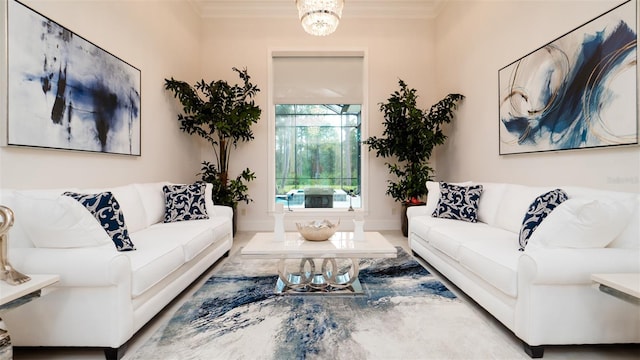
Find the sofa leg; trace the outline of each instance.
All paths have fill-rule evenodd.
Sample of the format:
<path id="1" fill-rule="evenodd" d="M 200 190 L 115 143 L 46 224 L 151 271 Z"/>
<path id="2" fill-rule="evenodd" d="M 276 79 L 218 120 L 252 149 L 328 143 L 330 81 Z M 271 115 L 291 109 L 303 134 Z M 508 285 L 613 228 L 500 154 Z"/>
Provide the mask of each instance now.
<path id="1" fill-rule="evenodd" d="M 531 346 L 527 343 L 523 343 L 525 353 L 531 357 L 532 358 L 542 358 L 544 353 L 544 347 L 542 346 Z"/>
<path id="2" fill-rule="evenodd" d="M 229 257 L 230 253 L 230 251 L 226 251 L 223 255 L 224 258 Z"/>
<path id="3" fill-rule="evenodd" d="M 126 348 L 126 344 L 124 345 L 123 345 L 118 348 L 105 348 L 104 351 L 105 356 L 106 360 L 120 360 L 123 356 L 125 352 Z"/>

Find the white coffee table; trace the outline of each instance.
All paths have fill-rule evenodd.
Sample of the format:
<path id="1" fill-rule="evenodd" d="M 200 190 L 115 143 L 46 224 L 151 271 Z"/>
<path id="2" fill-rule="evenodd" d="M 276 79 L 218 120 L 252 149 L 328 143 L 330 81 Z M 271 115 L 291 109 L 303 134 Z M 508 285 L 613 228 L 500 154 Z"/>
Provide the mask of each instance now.
<path id="1" fill-rule="evenodd" d="M 358 279 L 359 269 L 359 258 L 393 258 L 397 256 L 397 249 L 377 232 L 365 232 L 363 240 L 355 240 L 352 232 L 337 232 L 327 241 L 307 241 L 297 232 L 285 233 L 285 240 L 276 240 L 273 233 L 257 233 L 241 251 L 242 257 L 249 259 L 279 259 L 278 270 L 279 278 L 276 285 L 276 292 L 281 294 L 293 292 L 298 293 L 312 293 L 333 294 L 348 293 L 352 294 L 362 293 L 362 288 Z M 320 267 L 315 261 L 320 261 Z"/>

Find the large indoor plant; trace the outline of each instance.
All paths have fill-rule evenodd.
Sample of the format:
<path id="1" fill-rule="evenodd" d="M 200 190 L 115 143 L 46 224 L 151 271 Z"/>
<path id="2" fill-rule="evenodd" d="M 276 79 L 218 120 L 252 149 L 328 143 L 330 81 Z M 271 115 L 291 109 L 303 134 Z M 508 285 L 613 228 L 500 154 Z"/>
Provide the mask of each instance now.
<path id="1" fill-rule="evenodd" d="M 384 125 L 385 129 L 381 137 L 372 136 L 362 142 L 369 146 L 370 151 L 375 151 L 377 157 L 394 159 L 385 163 L 390 172 L 398 179 L 389 180 L 386 194 L 403 203 L 402 226 L 403 234 L 407 236 L 406 221 L 406 206 L 415 203 L 419 203 L 427 193 L 426 182 L 431 179 L 434 170 L 429 165 L 429 160 L 435 146 L 443 144 L 447 137 L 442 130 L 442 125 L 451 121 L 458 102 L 465 97 L 460 94 L 450 94 L 435 104 L 428 111 L 418 108 L 416 89 L 409 88 L 403 80 L 399 80 L 400 90 L 394 92 L 386 102 L 380 104 L 380 110 L 384 115 Z"/>
<path id="2" fill-rule="evenodd" d="M 247 168 L 234 178 L 229 178 L 229 165 L 231 150 L 235 148 L 239 142 L 245 142 L 254 139 L 251 127 L 261 117 L 261 110 L 255 103 L 253 99 L 260 90 L 256 85 L 252 84 L 246 69 L 241 70 L 234 68 L 243 83 L 231 85 L 223 80 L 212 81 L 208 83 L 202 80 L 192 86 L 185 82 L 172 79 L 165 79 L 165 89 L 170 90 L 183 106 L 183 113 L 178 115 L 181 130 L 189 134 L 195 134 L 203 138 L 212 145 L 215 159 L 215 163 L 203 161 L 200 174 L 202 180 L 213 184 L 213 192 L 212 197 L 215 204 L 230 206 L 235 209 L 239 200 L 248 203 L 253 200 L 247 195 L 247 183 L 255 178 L 255 173 Z"/>

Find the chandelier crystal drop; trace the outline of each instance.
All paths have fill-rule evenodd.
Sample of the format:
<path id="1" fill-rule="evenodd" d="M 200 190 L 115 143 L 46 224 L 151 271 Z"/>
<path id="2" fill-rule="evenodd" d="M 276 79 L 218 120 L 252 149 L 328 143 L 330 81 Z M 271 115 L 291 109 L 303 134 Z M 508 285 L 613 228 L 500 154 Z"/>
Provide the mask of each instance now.
<path id="1" fill-rule="evenodd" d="M 299 16 L 303 29 L 309 34 L 317 36 L 325 36 L 334 32 L 338 26 L 344 5 L 344 0 L 296 0 Z"/>

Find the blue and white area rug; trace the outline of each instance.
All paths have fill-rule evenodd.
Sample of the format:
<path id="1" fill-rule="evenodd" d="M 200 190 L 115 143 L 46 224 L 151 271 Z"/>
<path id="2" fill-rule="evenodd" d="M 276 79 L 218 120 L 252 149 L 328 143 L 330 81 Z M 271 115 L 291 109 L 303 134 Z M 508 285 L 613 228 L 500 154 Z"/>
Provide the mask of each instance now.
<path id="1" fill-rule="evenodd" d="M 271 261 L 242 259 L 239 254 L 233 256 L 179 309 L 168 323 L 164 325 L 136 352 L 127 354 L 126 358 L 134 360 L 163 359 L 431 359 L 528 359 L 522 350 L 510 343 L 409 255 L 399 247 L 396 259 L 367 259 L 361 261 L 360 280 L 365 291 L 363 295 L 326 296 L 322 295 L 274 295 L 277 261 Z"/>

